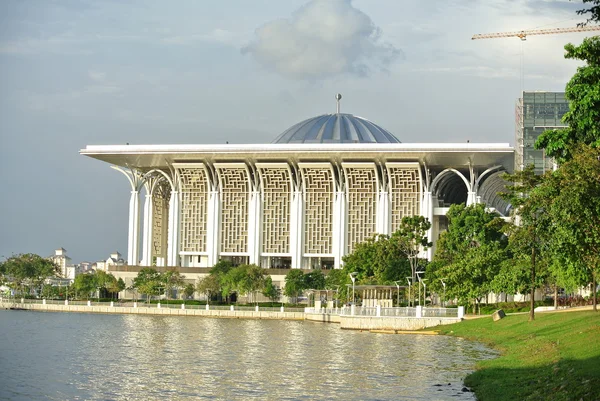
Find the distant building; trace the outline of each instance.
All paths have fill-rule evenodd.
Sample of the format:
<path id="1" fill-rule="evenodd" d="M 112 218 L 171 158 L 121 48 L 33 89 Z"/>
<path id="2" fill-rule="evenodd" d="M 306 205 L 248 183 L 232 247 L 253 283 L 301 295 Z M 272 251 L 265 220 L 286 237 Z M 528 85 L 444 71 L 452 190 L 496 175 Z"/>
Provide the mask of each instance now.
<path id="1" fill-rule="evenodd" d="M 112 266 L 113 267 L 125 265 L 125 261 L 124 260 L 119 252 L 115 252 L 110 254 L 109 258 L 105 260 L 100 261 L 96 262 L 96 270 L 110 271 Z"/>
<path id="2" fill-rule="evenodd" d="M 80 273 L 84 273 L 95 270 L 94 267 L 95 264 L 85 261 L 78 264 L 78 269 Z"/>
<path id="3" fill-rule="evenodd" d="M 540 134 L 547 130 L 567 127 L 561 120 L 564 115 L 569 109 L 569 104 L 564 92 L 550 92 L 537 91 L 533 92 L 523 92 L 522 97 L 517 100 L 515 115 L 516 130 L 515 135 L 515 170 L 521 170 L 532 163 L 535 167 L 535 172 L 541 174 L 553 168 L 553 159 L 546 156 L 544 150 L 535 149 L 534 145 Z"/>
<path id="4" fill-rule="evenodd" d="M 55 254 L 48 257 L 48 259 L 52 260 L 55 264 L 59 266 L 60 272 L 60 276 L 66 279 L 73 280 L 77 273 L 77 268 L 71 264 L 71 258 L 67 255 L 67 251 L 62 247 L 56 250 L 55 249 Z"/>

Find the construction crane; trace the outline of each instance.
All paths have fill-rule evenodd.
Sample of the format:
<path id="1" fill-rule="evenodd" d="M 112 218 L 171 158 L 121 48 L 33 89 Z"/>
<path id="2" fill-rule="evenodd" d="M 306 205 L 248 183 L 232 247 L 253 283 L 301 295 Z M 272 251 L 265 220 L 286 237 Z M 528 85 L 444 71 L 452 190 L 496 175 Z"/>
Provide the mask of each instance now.
<path id="1" fill-rule="evenodd" d="M 581 26 L 583 27 L 563 28 L 542 29 L 538 30 L 526 30 L 510 32 L 506 32 L 483 34 L 477 34 L 473 35 L 472 40 L 483 39 L 503 38 L 508 37 L 517 37 L 524 41 L 528 35 L 542 35 L 557 34 L 575 32 L 596 31 L 600 31 L 600 26 Z"/>

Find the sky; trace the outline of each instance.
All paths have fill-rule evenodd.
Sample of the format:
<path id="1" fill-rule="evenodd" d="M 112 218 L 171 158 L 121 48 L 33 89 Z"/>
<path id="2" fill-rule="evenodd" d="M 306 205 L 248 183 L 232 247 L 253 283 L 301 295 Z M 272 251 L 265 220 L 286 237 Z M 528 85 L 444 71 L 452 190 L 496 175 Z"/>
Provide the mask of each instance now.
<path id="1" fill-rule="evenodd" d="M 514 105 L 522 90 L 562 91 L 579 64 L 563 58 L 565 43 L 581 43 L 586 33 L 530 36 L 525 43 L 516 38 L 471 41 L 472 34 L 575 26 L 583 20 L 574 12 L 582 7 L 581 1 L 555 0 L 401 0 L 182 0 L 169 2 L 156 0 L 3 0 L 0 9 L 0 260 L 18 253 L 36 253 L 46 257 L 62 246 L 74 262 L 103 260 L 116 250 L 126 258 L 129 182 L 107 164 L 78 154 L 86 145 L 137 144 L 269 143 L 287 128 L 306 118 L 335 111 L 335 93 L 342 93 L 341 111 L 365 117 L 387 129 L 403 142 L 489 142 L 514 143 Z"/>

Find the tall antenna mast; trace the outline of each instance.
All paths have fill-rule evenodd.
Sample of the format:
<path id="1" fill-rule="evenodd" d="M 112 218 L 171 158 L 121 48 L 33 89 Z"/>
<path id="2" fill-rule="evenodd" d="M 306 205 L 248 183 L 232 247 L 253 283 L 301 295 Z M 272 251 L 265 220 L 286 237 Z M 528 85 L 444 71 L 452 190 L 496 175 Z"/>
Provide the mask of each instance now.
<path id="1" fill-rule="evenodd" d="M 340 101 L 342 97 L 342 95 L 338 93 L 338 94 L 335 95 L 336 103 L 336 113 L 339 114 L 340 112 Z"/>

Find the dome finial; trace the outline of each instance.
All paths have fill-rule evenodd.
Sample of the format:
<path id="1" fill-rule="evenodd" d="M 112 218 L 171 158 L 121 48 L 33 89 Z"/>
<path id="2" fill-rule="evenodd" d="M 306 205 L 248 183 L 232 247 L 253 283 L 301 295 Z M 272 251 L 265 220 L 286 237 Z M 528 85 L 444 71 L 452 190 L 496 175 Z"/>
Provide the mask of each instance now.
<path id="1" fill-rule="evenodd" d="M 340 101 L 342 97 L 343 96 L 339 93 L 335 95 L 336 103 L 336 113 L 339 114 L 340 112 Z"/>

